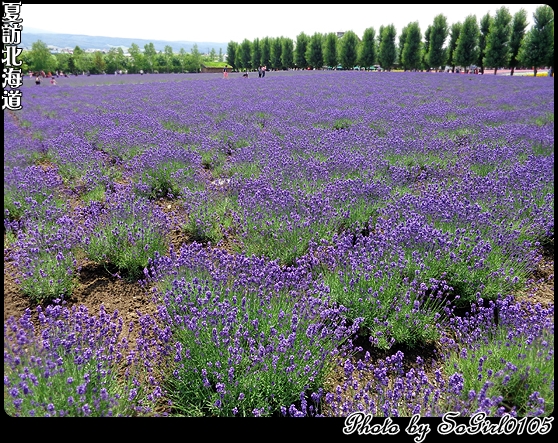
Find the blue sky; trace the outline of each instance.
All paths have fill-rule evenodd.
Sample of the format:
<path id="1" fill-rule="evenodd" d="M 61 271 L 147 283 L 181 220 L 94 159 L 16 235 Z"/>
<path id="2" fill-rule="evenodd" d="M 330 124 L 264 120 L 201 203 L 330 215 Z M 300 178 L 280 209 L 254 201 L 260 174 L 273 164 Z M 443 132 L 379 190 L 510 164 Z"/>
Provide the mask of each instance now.
<path id="1" fill-rule="evenodd" d="M 47 2 L 38 4 L 21 4 L 21 15 L 24 33 L 27 27 L 53 32 L 113 37 L 119 37 L 174 41 L 241 42 L 245 39 L 252 40 L 265 37 L 287 37 L 295 40 L 302 31 L 308 35 L 351 30 L 361 37 L 365 29 L 372 27 L 378 32 L 380 26 L 393 24 L 399 34 L 402 28 L 412 22 L 418 21 L 422 33 L 433 23 L 435 16 L 442 14 L 446 16 L 449 25 L 463 20 L 469 15 L 475 15 L 478 20 L 487 13 L 493 16 L 501 6 L 506 6 L 512 15 L 522 8 L 526 10 L 530 29 L 533 22 L 533 13 L 540 4 L 423 4 L 419 5 L 395 4 L 300 4 L 184 4 L 180 5 L 150 4 L 123 5 L 119 4 L 52 4 Z"/>

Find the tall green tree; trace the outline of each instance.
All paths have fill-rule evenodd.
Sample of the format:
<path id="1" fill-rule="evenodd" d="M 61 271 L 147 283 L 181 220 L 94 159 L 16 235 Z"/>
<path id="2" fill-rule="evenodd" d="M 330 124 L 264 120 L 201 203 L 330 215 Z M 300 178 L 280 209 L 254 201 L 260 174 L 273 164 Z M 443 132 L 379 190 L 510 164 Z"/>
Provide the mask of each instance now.
<path id="1" fill-rule="evenodd" d="M 227 62 L 233 69 L 237 69 L 236 55 L 237 53 L 238 47 L 238 43 L 231 41 L 230 41 L 227 46 Z"/>
<path id="2" fill-rule="evenodd" d="M 56 53 L 54 55 L 57 60 L 57 69 L 65 73 L 71 73 L 72 69 L 70 68 L 69 61 L 72 57 L 71 54 L 65 53 Z M 29 52 L 31 51 L 26 51 Z"/>
<path id="3" fill-rule="evenodd" d="M 217 60 L 217 54 L 214 48 L 211 48 L 210 52 L 209 53 L 209 59 L 212 63 L 213 62 Z"/>
<path id="4" fill-rule="evenodd" d="M 18 62 L 22 62 L 18 69 L 21 69 L 22 74 L 30 72 L 33 72 L 31 65 L 32 65 L 30 53 L 32 51 L 25 49 L 24 48 L 17 58 Z M 53 54 L 56 59 L 56 69 L 61 69 L 59 64 L 59 60 L 56 56 L 56 54 Z"/>
<path id="5" fill-rule="evenodd" d="M 156 73 L 161 73 L 168 72 L 166 63 L 167 63 L 166 57 L 162 51 L 158 51 L 155 57 L 155 60 L 154 69 Z"/>
<path id="6" fill-rule="evenodd" d="M 399 41 L 398 46 L 398 50 L 397 61 L 401 67 L 406 70 L 406 69 L 403 63 L 403 52 L 407 35 L 408 29 L 408 25 L 402 28 L 398 41 Z"/>
<path id="7" fill-rule="evenodd" d="M 264 66 L 271 66 L 271 41 L 269 37 L 265 37 L 261 39 L 261 65 Z"/>
<path id="8" fill-rule="evenodd" d="M 381 44 L 382 37 L 384 30 L 385 26 L 383 25 L 382 24 L 379 28 L 377 37 L 378 41 L 377 48 L 378 46 L 378 51 Z"/>
<path id="9" fill-rule="evenodd" d="M 181 47 L 180 57 L 180 61 L 183 72 L 195 73 L 199 72 L 199 61 L 196 61 L 194 55 L 185 51 Z"/>
<path id="10" fill-rule="evenodd" d="M 354 31 L 348 30 L 350 31 L 345 32 L 343 36 L 339 42 L 339 60 L 344 69 L 352 69 L 356 65 L 358 57 L 359 39 Z"/>
<path id="11" fill-rule="evenodd" d="M 552 8 L 546 4 L 537 8 L 533 14 L 534 24 L 525 36 L 518 55 L 520 61 L 524 66 L 533 67 L 535 77 L 539 67 L 548 66 L 553 72 L 554 52 L 554 13 Z"/>
<path id="12" fill-rule="evenodd" d="M 461 28 L 455 51 L 454 58 L 455 64 L 463 67 L 468 72 L 470 65 L 475 64 L 478 59 L 478 51 L 479 29 L 475 15 L 468 15 L 465 19 Z"/>
<path id="13" fill-rule="evenodd" d="M 87 64 L 88 66 L 86 55 L 84 50 L 82 49 L 77 45 L 76 45 L 73 51 L 74 65 L 77 72 L 77 73 L 81 73 L 86 71 L 88 67 Z M 117 49 L 115 48 L 110 48 L 113 49 Z"/>
<path id="14" fill-rule="evenodd" d="M 448 28 L 447 19 L 443 14 L 439 14 L 434 19 L 430 36 L 430 45 L 428 55 L 428 59 L 430 67 L 433 67 L 437 72 L 439 68 L 444 68 L 447 59 L 446 52 L 444 45 L 448 35 Z"/>
<path id="15" fill-rule="evenodd" d="M 323 35 L 319 33 L 314 33 L 311 37 L 308 46 L 307 51 L 306 58 L 310 66 L 314 68 L 319 69 L 323 66 L 324 62 L 323 55 L 323 49 L 322 45 L 323 41 Z"/>
<path id="16" fill-rule="evenodd" d="M 30 68 L 34 71 L 45 71 L 43 72 L 53 71 L 55 67 L 52 60 L 50 51 L 47 45 L 43 41 L 39 40 L 32 44 L 32 47 L 29 55 L 30 61 Z"/>
<path id="17" fill-rule="evenodd" d="M 153 43 L 149 43 L 144 45 L 144 55 L 146 62 L 146 68 L 152 73 L 155 69 L 155 65 L 157 52 L 155 48 Z M 196 52 L 197 50 L 197 46 L 195 43 L 192 49 L 192 53 L 194 53 L 194 47 Z"/>
<path id="18" fill-rule="evenodd" d="M 432 25 L 428 25 L 426 30 L 425 31 L 424 36 L 424 40 L 422 48 L 423 48 L 421 56 L 421 65 L 422 69 L 429 71 L 430 69 L 429 57 L 430 41 L 430 36 L 432 28 Z"/>
<path id="19" fill-rule="evenodd" d="M 91 72 L 94 74 L 102 74 L 106 69 L 107 64 L 101 51 L 95 51 L 92 56 L 92 67 Z"/>
<path id="20" fill-rule="evenodd" d="M 271 68 L 276 69 L 282 69 L 282 63 L 281 59 L 282 51 L 282 37 L 278 37 L 276 38 L 270 39 L 270 58 Z"/>
<path id="21" fill-rule="evenodd" d="M 290 69 L 294 68 L 294 42 L 291 38 L 283 37 L 281 43 L 282 47 L 281 52 L 281 61 L 283 68 Z"/>
<path id="22" fill-rule="evenodd" d="M 402 54 L 402 58 L 401 62 L 405 69 L 414 70 L 420 69 L 421 61 L 420 59 L 422 50 L 421 31 L 418 22 L 413 22 L 407 25 L 406 36 Z"/>
<path id="23" fill-rule="evenodd" d="M 127 50 L 130 55 L 131 61 L 131 68 L 132 72 L 136 73 L 141 70 L 145 69 L 145 60 L 143 55 L 139 47 L 136 43 L 132 43 L 131 47 Z"/>
<path id="24" fill-rule="evenodd" d="M 105 55 L 105 61 L 107 65 L 106 68 L 109 73 L 113 73 L 122 68 L 118 64 L 117 55 L 117 51 L 115 47 L 112 47 Z M 76 72 L 79 70 L 75 64 L 75 58 L 72 57 L 71 66 L 72 64 L 72 72 Z"/>
<path id="25" fill-rule="evenodd" d="M 296 40 L 296 44 L 294 52 L 294 62 L 297 67 L 304 69 L 309 65 L 306 59 L 306 52 L 309 41 L 309 36 L 302 32 L 297 36 Z"/>
<path id="26" fill-rule="evenodd" d="M 498 67 L 508 67 L 510 56 L 510 48 L 511 26 L 512 17 L 507 6 L 502 6 L 496 11 L 495 16 L 491 23 L 487 40 L 486 51 L 483 63 L 487 66 L 494 67 L 494 74 L 497 74 Z"/>
<path id="27" fill-rule="evenodd" d="M 165 64 L 165 68 L 166 72 L 173 72 L 173 63 L 174 55 L 172 47 L 169 45 L 165 45 L 163 55 L 164 62 Z"/>
<path id="28" fill-rule="evenodd" d="M 251 65 L 253 69 L 257 69 L 261 64 L 261 49 L 260 40 L 261 39 L 257 38 L 252 41 L 251 46 Z"/>
<path id="29" fill-rule="evenodd" d="M 448 44 L 448 48 L 447 55 L 448 55 L 447 64 L 452 67 L 452 72 L 455 72 L 455 68 L 457 64 L 455 61 L 455 54 L 457 46 L 457 42 L 459 38 L 462 27 L 462 22 L 458 22 L 451 25 L 450 30 L 450 39 Z"/>
<path id="30" fill-rule="evenodd" d="M 360 66 L 364 66 L 368 68 L 375 64 L 377 56 L 375 28 L 371 27 L 364 30 L 362 41 L 360 47 L 360 53 L 359 62 Z"/>
<path id="31" fill-rule="evenodd" d="M 334 68 L 339 64 L 339 51 L 338 47 L 339 43 L 339 39 L 336 33 L 332 32 L 325 35 L 323 39 L 323 53 L 324 65 Z"/>
<path id="32" fill-rule="evenodd" d="M 527 14 L 526 10 L 522 8 L 514 14 L 512 22 L 512 28 L 510 42 L 510 55 L 509 66 L 511 70 L 510 75 L 513 76 L 515 68 L 519 66 L 518 54 L 522 42 L 525 36 L 527 25 Z"/>
<path id="33" fill-rule="evenodd" d="M 477 65 L 480 69 L 480 73 L 484 75 L 484 71 L 485 65 L 484 60 L 486 53 L 486 49 L 488 37 L 490 31 L 490 27 L 492 22 L 492 18 L 488 12 L 481 18 L 480 23 L 479 32 L 480 30 L 478 46 L 479 46 Z"/>
<path id="34" fill-rule="evenodd" d="M 239 46 L 237 54 L 238 58 L 237 63 L 241 69 L 248 70 L 251 66 L 250 60 L 251 62 L 251 44 L 248 39 L 244 39 Z"/>
<path id="35" fill-rule="evenodd" d="M 197 43 L 196 43 L 192 46 L 191 51 L 191 66 L 189 72 L 200 72 L 201 70 L 202 57 L 197 45 Z"/>
<path id="36" fill-rule="evenodd" d="M 381 37 L 381 41 L 379 49 L 378 59 L 382 68 L 386 70 L 391 71 L 396 59 L 397 53 L 395 41 L 396 41 L 396 30 L 394 25 L 390 24 L 383 28 L 383 33 Z"/>

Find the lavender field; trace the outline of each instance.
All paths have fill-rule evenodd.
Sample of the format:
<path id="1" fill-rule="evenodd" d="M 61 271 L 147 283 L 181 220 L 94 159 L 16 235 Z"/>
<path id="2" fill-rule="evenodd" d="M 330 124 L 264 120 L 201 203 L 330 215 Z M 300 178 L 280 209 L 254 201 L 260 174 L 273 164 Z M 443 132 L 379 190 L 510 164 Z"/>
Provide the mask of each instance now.
<path id="1" fill-rule="evenodd" d="M 303 416 L 346 417 L 356 410 L 382 417 L 440 416 L 452 410 L 465 417 L 481 411 L 491 416 L 548 416 L 554 411 L 554 78 L 408 72 L 288 71 L 247 79 L 217 74 L 110 75 L 60 78 L 55 86 L 24 79 L 22 111 L 4 111 L 4 409 L 10 416 Z"/>

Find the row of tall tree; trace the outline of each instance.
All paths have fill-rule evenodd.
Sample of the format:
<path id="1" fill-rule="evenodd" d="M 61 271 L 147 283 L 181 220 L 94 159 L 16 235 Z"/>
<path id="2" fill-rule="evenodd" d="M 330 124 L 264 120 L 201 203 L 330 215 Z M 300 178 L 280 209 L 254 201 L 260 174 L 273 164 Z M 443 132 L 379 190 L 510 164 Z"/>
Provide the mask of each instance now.
<path id="1" fill-rule="evenodd" d="M 387 71 L 397 66 L 406 70 L 438 70 L 450 66 L 453 72 L 457 66 L 467 70 L 474 65 L 483 73 L 486 66 L 494 69 L 494 75 L 500 67 L 515 69 L 520 66 L 537 69 L 542 66 L 554 67 L 554 12 L 550 6 L 544 5 L 536 9 L 533 15 L 534 24 L 528 32 L 527 12 L 522 8 L 513 17 L 504 5 L 492 16 L 488 13 L 478 21 L 475 15 L 470 15 L 462 21 L 449 26 L 443 13 L 436 16 L 423 34 L 417 22 L 412 22 L 403 28 L 396 43 L 396 30 L 393 24 L 380 27 L 377 34 L 375 28 L 366 28 L 361 39 L 352 31 L 348 31 L 338 38 L 336 33 L 307 35 L 303 33 L 298 35 L 295 42 L 288 38 L 265 38 L 252 41 L 230 42 L 227 48 L 227 60 L 234 68 L 243 70 L 254 69 L 263 64 L 274 69 L 307 68 L 321 68 L 341 65 L 345 69 L 351 69 L 355 66 L 369 67 L 378 63 Z"/>
<path id="2" fill-rule="evenodd" d="M 142 71 L 147 73 L 162 72 L 170 73 L 193 72 L 200 72 L 202 64 L 207 61 L 224 61 L 224 56 L 221 50 L 218 56 L 213 49 L 210 54 L 202 55 L 195 44 L 189 54 L 183 48 L 178 53 L 174 53 L 171 46 L 165 46 L 164 51 L 157 51 L 152 43 L 146 44 L 142 50 L 137 44 L 133 43 L 126 54 L 121 47 L 112 48 L 107 52 L 98 51 L 92 52 L 86 52 L 78 46 L 74 48 L 73 53 L 52 53 L 44 42 L 40 40 L 33 43 L 30 51 L 22 51 L 19 58 L 22 62 L 22 70 L 36 72 L 40 71 L 49 72 L 61 71 L 70 74 L 80 74 L 85 71 L 93 74 L 112 73 L 122 70 L 131 73 L 138 73 Z"/>
<path id="3" fill-rule="evenodd" d="M 512 74 L 515 69 L 522 66 L 535 69 L 554 66 L 554 11 L 549 5 L 542 5 L 533 14 L 533 24 L 528 31 L 527 13 L 523 8 L 512 16 L 507 7 L 503 6 L 492 16 L 488 13 L 478 21 L 475 15 L 468 15 L 463 22 L 448 25 L 446 16 L 438 14 L 424 32 L 420 28 L 418 22 L 412 22 L 403 28 L 397 42 L 395 25 L 381 26 L 376 34 L 375 28 L 366 28 L 361 39 L 352 31 L 346 32 L 340 37 L 335 33 L 307 35 L 303 32 L 294 40 L 283 37 L 273 38 L 267 37 L 250 41 L 246 39 L 239 43 L 232 41 L 227 44 L 226 62 L 236 70 L 255 70 L 261 65 L 270 69 L 317 68 L 341 66 L 345 69 L 351 69 L 355 66 L 370 67 L 378 63 L 387 71 L 397 67 L 407 70 L 440 70 L 449 65 L 453 72 L 458 66 L 467 70 L 476 65 L 482 74 L 486 68 L 494 68 L 494 74 L 500 68 L 511 68 Z M 146 44 L 142 50 L 134 42 L 125 55 L 123 48 L 113 48 L 106 53 L 99 51 L 87 53 L 76 46 L 72 54 L 63 53 L 51 54 L 46 45 L 39 41 L 34 43 L 31 50 L 22 52 L 23 69 L 77 73 L 87 71 L 93 73 L 112 72 L 122 70 L 130 72 L 199 72 L 202 64 L 211 61 L 222 61 L 226 59 L 222 52 L 201 55 L 196 45 L 188 54 L 183 48 L 176 55 L 169 45 L 162 51 L 156 52 L 153 43 Z"/>

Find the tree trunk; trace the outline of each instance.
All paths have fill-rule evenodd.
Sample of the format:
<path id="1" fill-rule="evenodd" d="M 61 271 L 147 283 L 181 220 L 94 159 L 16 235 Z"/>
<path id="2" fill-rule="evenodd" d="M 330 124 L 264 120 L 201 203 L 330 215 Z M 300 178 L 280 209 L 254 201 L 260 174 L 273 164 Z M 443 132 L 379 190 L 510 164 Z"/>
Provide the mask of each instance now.
<path id="1" fill-rule="evenodd" d="M 513 76 L 514 75 L 514 71 L 515 67 L 512 67 L 510 72 L 510 76 Z"/>

